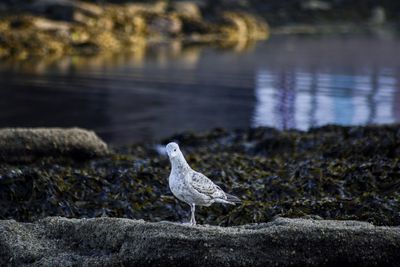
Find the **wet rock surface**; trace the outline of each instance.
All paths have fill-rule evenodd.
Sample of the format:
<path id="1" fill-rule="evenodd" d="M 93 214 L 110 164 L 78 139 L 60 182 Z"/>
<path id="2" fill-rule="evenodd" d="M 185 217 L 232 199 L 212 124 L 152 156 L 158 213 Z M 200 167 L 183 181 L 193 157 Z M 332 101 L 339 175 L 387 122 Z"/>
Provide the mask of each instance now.
<path id="1" fill-rule="evenodd" d="M 261 128 L 230 131 L 219 129 L 204 133 L 184 133 L 162 140 L 162 145 L 172 141 L 177 141 L 191 166 L 209 177 L 224 190 L 240 197 L 244 202 L 237 206 L 214 205 L 196 210 L 199 223 L 228 226 L 271 221 L 277 215 L 287 217 L 319 216 L 324 219 L 336 219 L 368 221 L 376 225 L 400 225 L 400 125 L 379 126 L 355 127 L 327 126 L 306 131 L 280 131 L 269 128 Z M 32 221 L 49 216 L 59 216 L 76 218 L 105 216 L 144 219 L 148 221 L 187 221 L 189 209 L 187 205 L 176 200 L 170 192 L 167 181 L 170 170 L 170 164 L 166 156 L 159 154 L 159 147 L 154 144 L 137 144 L 118 148 L 111 155 L 87 161 L 75 160 L 68 157 L 58 156 L 40 158 L 27 164 L 17 163 L 0 163 L 0 218 Z"/>
<path id="2" fill-rule="evenodd" d="M 32 161 L 42 157 L 70 157 L 80 159 L 87 159 L 95 157 L 101 157 L 105 156 L 109 153 L 107 145 L 93 132 L 77 128 L 66 129 L 58 128 L 5 128 L 0 130 L 0 162 L 21 162 Z"/>
<path id="3" fill-rule="evenodd" d="M 367 223 L 351 221 L 324 221 L 308 219 L 293 219 L 277 218 L 270 223 L 246 225 L 235 227 L 220 227 L 204 225 L 193 227 L 186 225 L 165 222 L 151 223 L 135 220 L 112 218 L 82 219 L 68 219 L 57 217 L 50 217 L 34 223 L 19 223 L 12 220 L 0 221 L 0 265 L 21 266 L 175 266 L 338 266 L 397 266 L 400 259 L 400 227 L 377 227 Z"/>

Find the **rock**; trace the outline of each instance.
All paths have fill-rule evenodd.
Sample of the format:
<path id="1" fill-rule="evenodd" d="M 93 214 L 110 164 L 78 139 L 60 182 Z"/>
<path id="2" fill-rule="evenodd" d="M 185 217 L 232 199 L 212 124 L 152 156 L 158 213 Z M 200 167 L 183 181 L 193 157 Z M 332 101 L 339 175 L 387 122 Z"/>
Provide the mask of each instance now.
<path id="1" fill-rule="evenodd" d="M 132 14 L 143 13 L 163 14 L 166 12 L 167 6 L 167 2 L 163 0 L 159 0 L 153 3 L 128 3 L 124 4 L 124 7 L 127 12 Z"/>
<path id="2" fill-rule="evenodd" d="M 6 128 L 0 130 L 0 161 L 11 162 L 20 162 L 29 161 L 39 157 L 60 156 L 64 156 L 83 159 L 87 158 L 104 156 L 108 154 L 108 149 L 106 144 L 93 132 L 77 128 L 66 129 L 58 128 Z"/>
<path id="3" fill-rule="evenodd" d="M 314 0 L 308 0 L 310 1 L 305 1 L 301 3 L 301 5 L 302 9 L 307 10 L 330 10 L 332 7 L 330 3 L 329 2 Z"/>
<path id="4" fill-rule="evenodd" d="M 65 32 L 69 32 L 71 28 L 71 25 L 67 23 L 58 21 L 54 21 L 43 18 L 35 18 L 32 22 L 32 23 L 37 29 L 45 31 L 54 31 Z"/>
<path id="5" fill-rule="evenodd" d="M 7 10 L 8 7 L 7 6 L 5 3 L 0 3 L 0 11 L 2 11 L 2 12 Z"/>
<path id="6" fill-rule="evenodd" d="M 149 23 L 149 31 L 154 35 L 160 34 L 161 36 L 175 35 L 179 34 L 182 30 L 182 23 L 180 19 L 176 16 L 170 15 L 172 16 L 159 16 L 152 18 L 150 22 Z"/>
<path id="7" fill-rule="evenodd" d="M 199 7 L 196 3 L 188 1 L 184 1 L 180 2 L 175 2 L 171 3 L 172 7 L 173 10 L 181 16 L 185 16 L 194 19 L 201 19 L 202 17 L 201 12 Z"/>
<path id="8" fill-rule="evenodd" d="M 103 13 L 103 9 L 99 6 L 94 4 L 78 1 L 60 0 L 37 0 L 31 4 L 24 7 L 24 9 L 33 13 L 37 15 L 43 15 L 49 18 L 58 20 L 69 21 L 74 21 L 80 17 L 84 16 L 91 17 L 99 17 Z"/>
<path id="9" fill-rule="evenodd" d="M 142 51 L 146 41 L 175 40 L 196 43 L 200 42 L 217 44 L 222 47 L 228 47 L 220 43 L 227 41 L 228 43 L 235 42 L 240 39 L 243 44 L 246 40 L 266 39 L 268 29 L 264 20 L 252 14 L 242 12 L 229 19 L 222 15 L 216 14 L 209 16 L 205 19 L 201 18 L 200 4 L 187 1 L 171 3 L 165 0 L 158 0 L 150 3 L 142 2 L 112 4 L 104 2 L 89 3 L 85 1 L 73 0 L 34 0 L 30 1 L 14 0 L 8 0 L 5 7 L 10 10 L 0 20 L 0 58 L 13 58 L 19 60 L 26 60 L 33 57 L 41 57 L 50 56 L 54 59 L 66 55 L 92 55 L 103 51 L 114 52 L 119 52 L 123 49 L 133 51 Z"/>
<path id="10" fill-rule="evenodd" d="M 200 225 L 195 227 L 168 222 L 152 223 L 135 220 L 116 218 L 72 219 L 57 217 L 50 217 L 33 223 L 22 223 L 11 220 L 0 220 L 0 264 L 12 266 L 190 266 L 337 266 L 397 266 L 400 259 L 400 227 L 377 227 L 368 223 L 353 221 L 333 221 L 278 218 L 268 223 L 225 228 L 216 226 Z"/>
<path id="11" fill-rule="evenodd" d="M 269 34 L 269 29 L 267 24 L 261 19 L 248 13 L 244 12 L 223 12 L 222 16 L 228 26 L 222 31 L 227 35 L 227 38 L 235 39 L 252 40 L 257 40 L 266 39 Z"/>
<path id="12" fill-rule="evenodd" d="M 376 6 L 378 7 L 374 7 L 371 12 L 370 23 L 374 25 L 381 25 L 385 23 L 386 21 L 386 12 L 384 8 L 380 6 Z"/>

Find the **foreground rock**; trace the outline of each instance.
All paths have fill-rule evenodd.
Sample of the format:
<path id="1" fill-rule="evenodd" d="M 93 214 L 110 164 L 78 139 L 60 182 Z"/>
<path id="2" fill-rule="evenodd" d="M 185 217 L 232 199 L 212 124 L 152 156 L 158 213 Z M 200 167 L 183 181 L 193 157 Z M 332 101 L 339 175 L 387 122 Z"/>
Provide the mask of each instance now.
<path id="1" fill-rule="evenodd" d="M 6 128 L 0 130 L 0 161 L 13 162 L 29 161 L 39 157 L 57 156 L 56 157 L 64 156 L 76 158 L 88 158 L 108 155 L 108 150 L 107 146 L 94 132 L 76 128 L 67 129 L 55 128 Z"/>
<path id="2" fill-rule="evenodd" d="M 352 221 L 323 221 L 304 219 L 292 219 L 278 218 L 269 223 L 231 227 L 201 226 L 193 227 L 172 223 L 151 223 L 126 219 L 108 218 L 86 219 L 68 219 L 57 217 L 50 217 L 35 223 L 19 223 L 12 220 L 0 222 L 0 264 L 15 266 L 141 266 L 337 266 L 396 266 L 400 260 L 400 227 L 376 227 L 367 223 Z"/>

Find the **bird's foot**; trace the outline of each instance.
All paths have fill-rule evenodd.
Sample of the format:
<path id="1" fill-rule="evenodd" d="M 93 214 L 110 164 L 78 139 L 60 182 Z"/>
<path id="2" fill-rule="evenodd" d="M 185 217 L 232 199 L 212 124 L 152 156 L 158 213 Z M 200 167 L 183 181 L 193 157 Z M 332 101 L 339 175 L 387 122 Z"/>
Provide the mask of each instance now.
<path id="1" fill-rule="evenodd" d="M 189 222 L 183 222 L 182 225 L 195 226 L 196 224 L 197 223 Z"/>
<path id="2" fill-rule="evenodd" d="M 189 224 L 191 226 L 195 226 L 196 224 L 196 220 L 192 218 L 191 218 L 189 222 L 186 224 Z"/>

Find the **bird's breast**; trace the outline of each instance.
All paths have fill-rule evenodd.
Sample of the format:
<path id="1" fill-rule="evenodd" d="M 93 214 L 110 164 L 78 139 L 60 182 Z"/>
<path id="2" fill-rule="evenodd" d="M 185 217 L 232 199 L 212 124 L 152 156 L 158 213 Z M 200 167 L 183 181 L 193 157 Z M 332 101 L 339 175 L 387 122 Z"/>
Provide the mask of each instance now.
<path id="1" fill-rule="evenodd" d="M 184 180 L 179 177 L 179 176 L 172 173 L 171 173 L 169 177 L 169 186 L 171 191 L 174 195 L 176 197 L 182 201 L 186 201 L 183 199 L 184 191 L 185 193 L 184 186 Z"/>

